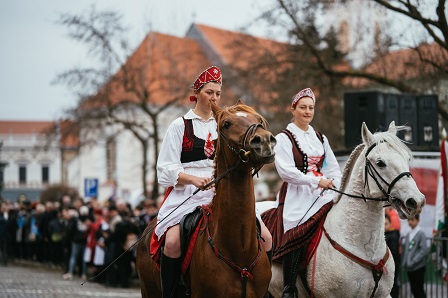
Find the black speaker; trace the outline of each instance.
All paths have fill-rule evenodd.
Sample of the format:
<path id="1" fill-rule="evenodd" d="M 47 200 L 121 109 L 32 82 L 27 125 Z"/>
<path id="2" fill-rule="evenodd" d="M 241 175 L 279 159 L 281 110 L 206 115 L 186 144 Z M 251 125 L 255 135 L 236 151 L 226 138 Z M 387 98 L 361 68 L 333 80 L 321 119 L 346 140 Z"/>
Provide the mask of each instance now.
<path id="1" fill-rule="evenodd" d="M 408 130 L 399 132 L 398 136 L 403 140 L 407 142 L 409 147 L 414 150 L 418 145 L 418 135 L 417 96 L 413 95 L 405 94 L 403 95 L 399 95 L 399 119 L 398 117 L 399 124 L 396 120 L 396 125 L 404 125 L 408 126 Z"/>
<path id="2" fill-rule="evenodd" d="M 361 126 L 364 121 L 371 132 L 383 131 L 387 130 L 391 121 L 395 121 L 398 126 L 399 112 L 399 96 L 392 94 L 386 94 L 376 91 L 365 91 L 363 92 L 348 92 L 344 94 L 344 108 L 345 130 L 345 143 L 346 147 L 352 149 L 362 142 L 361 135 Z"/>
<path id="3" fill-rule="evenodd" d="M 371 132 L 383 131 L 387 130 L 391 121 L 395 121 L 395 125 L 405 125 L 409 127 L 409 130 L 399 132 L 399 137 L 407 142 L 409 147 L 413 150 L 428 151 L 435 151 L 439 150 L 438 109 L 438 97 L 435 95 L 426 95 L 418 96 L 410 94 L 390 94 L 377 91 L 359 91 L 355 92 L 345 92 L 344 97 L 345 142 L 347 149 L 352 149 L 362 142 L 361 137 L 361 128 L 362 122 L 365 122 Z"/>
<path id="4" fill-rule="evenodd" d="M 418 117 L 418 130 L 417 134 L 418 140 L 418 146 L 424 150 L 439 150 L 439 140 L 438 117 L 438 95 L 423 95 L 417 97 Z"/>

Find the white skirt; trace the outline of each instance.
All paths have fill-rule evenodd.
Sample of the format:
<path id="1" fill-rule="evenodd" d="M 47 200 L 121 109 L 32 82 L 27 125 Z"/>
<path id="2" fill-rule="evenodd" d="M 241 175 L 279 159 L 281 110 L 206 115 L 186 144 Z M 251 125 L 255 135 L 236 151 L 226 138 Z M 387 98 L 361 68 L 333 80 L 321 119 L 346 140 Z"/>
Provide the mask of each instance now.
<path id="1" fill-rule="evenodd" d="M 183 216 L 194 211 L 196 207 L 209 204 L 212 200 L 215 192 L 214 188 L 203 191 L 198 191 L 194 196 L 190 196 L 198 189 L 193 185 L 188 185 L 183 189 L 178 189 L 180 190 L 173 189 L 159 210 L 158 217 L 157 216 L 158 224 L 155 230 L 155 234 L 157 235 L 159 240 L 164 234 L 168 228 L 177 224 L 180 222 Z M 186 169 L 185 173 L 201 177 L 212 177 L 213 168 L 202 169 L 194 168 L 190 168 Z"/>

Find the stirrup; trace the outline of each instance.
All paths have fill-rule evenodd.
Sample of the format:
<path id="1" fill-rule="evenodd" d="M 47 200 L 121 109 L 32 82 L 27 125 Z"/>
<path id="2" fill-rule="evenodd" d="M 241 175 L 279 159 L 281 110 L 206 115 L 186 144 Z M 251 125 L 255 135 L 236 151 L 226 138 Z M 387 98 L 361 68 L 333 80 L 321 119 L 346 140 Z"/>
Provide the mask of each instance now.
<path id="1" fill-rule="evenodd" d="M 296 286 L 294 285 L 286 285 L 283 290 L 281 298 L 298 298 L 298 290 Z"/>

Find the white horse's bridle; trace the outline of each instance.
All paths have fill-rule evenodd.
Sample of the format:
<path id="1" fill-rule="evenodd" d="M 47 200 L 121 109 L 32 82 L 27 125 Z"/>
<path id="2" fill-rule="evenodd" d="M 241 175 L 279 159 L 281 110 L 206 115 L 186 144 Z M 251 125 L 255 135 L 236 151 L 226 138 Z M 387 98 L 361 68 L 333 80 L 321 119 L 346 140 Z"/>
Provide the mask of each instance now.
<path id="1" fill-rule="evenodd" d="M 394 178 L 390 184 L 381 176 L 367 157 L 371 150 L 378 144 L 374 142 L 367 150 L 365 154 L 366 163 L 365 168 L 364 183 L 364 187 L 368 185 L 367 175 L 369 175 L 375 182 L 378 187 L 384 195 L 384 197 L 377 198 L 371 197 L 367 197 L 362 194 L 360 195 L 356 195 L 350 194 L 340 191 L 335 188 L 329 188 L 334 191 L 352 198 L 357 198 L 362 199 L 365 201 L 369 200 L 372 201 L 379 201 L 388 202 L 392 204 L 394 197 L 391 196 L 390 193 L 393 187 L 401 178 L 405 177 L 412 177 L 412 174 L 409 172 L 403 172 Z M 378 178 L 386 184 L 388 188 L 387 193 L 378 180 Z"/>
<path id="2" fill-rule="evenodd" d="M 390 194 L 391 191 L 393 187 L 401 178 L 406 177 L 412 177 L 412 174 L 409 172 L 403 172 L 401 173 L 393 179 L 391 183 L 389 183 L 381 176 L 367 157 L 370 152 L 377 144 L 378 143 L 374 143 L 374 144 L 370 146 L 366 152 L 365 156 L 366 160 L 365 171 L 365 182 L 364 186 L 368 185 L 367 174 L 375 181 L 378 187 L 384 195 L 385 197 L 384 199 L 390 202 L 391 204 L 393 198 Z M 377 177 L 381 179 L 388 187 L 387 193 L 385 190 L 379 182 L 377 178 Z M 370 198 L 366 198 L 364 199 L 368 199 Z"/>

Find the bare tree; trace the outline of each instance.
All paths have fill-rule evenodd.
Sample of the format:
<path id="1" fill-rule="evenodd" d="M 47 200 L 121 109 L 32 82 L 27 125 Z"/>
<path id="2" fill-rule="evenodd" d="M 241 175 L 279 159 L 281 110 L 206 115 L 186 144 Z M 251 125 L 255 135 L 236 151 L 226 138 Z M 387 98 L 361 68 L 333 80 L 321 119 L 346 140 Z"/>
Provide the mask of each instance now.
<path id="1" fill-rule="evenodd" d="M 159 138 L 160 115 L 170 107 L 180 104 L 180 100 L 186 98 L 189 80 L 196 69 L 186 61 L 199 53 L 178 45 L 176 39 L 161 34 L 153 33 L 148 34 L 138 48 L 132 53 L 125 37 L 126 31 L 121 24 L 121 17 L 114 11 L 97 11 L 93 7 L 88 15 L 61 14 L 58 24 L 67 28 L 70 37 L 86 45 L 90 54 L 99 59 L 96 67 L 82 68 L 78 66 L 62 73 L 57 76 L 55 83 L 64 83 L 77 94 L 79 101 L 76 107 L 68 111 L 69 118 L 80 127 L 82 144 L 87 144 L 97 141 L 100 134 L 109 139 L 124 131 L 130 132 L 141 144 L 142 160 L 141 170 L 142 176 L 143 194 L 147 195 L 148 148 L 152 145 L 153 183 L 152 198 L 156 199 L 159 193 L 157 179 L 156 162 L 159 149 Z"/>
<path id="2" fill-rule="evenodd" d="M 337 78 L 349 88 L 354 78 L 366 81 L 370 84 L 392 88 L 401 92 L 422 93 L 431 92 L 435 81 L 447 80 L 448 74 L 448 47 L 447 43 L 448 29 L 446 15 L 446 0 L 441 0 L 429 2 L 414 0 L 370 0 L 367 4 L 386 10 L 393 19 L 400 15 L 409 21 L 412 21 L 423 29 L 421 38 L 414 44 L 403 44 L 402 36 L 398 36 L 386 31 L 382 40 L 375 35 L 375 41 L 382 43 L 373 49 L 372 47 L 373 60 L 366 60 L 365 67 L 359 68 L 345 67 L 324 50 L 337 49 L 332 53 L 347 54 L 350 49 L 342 49 L 341 45 L 335 47 L 330 44 L 330 40 L 336 41 L 319 35 L 318 17 L 335 5 L 343 6 L 355 0 L 306 0 L 302 1 L 286 0 L 276 0 L 272 8 L 264 12 L 260 19 L 266 21 L 272 26 L 276 26 L 287 32 L 288 42 L 292 49 L 301 48 L 306 55 L 310 66 L 333 81 Z M 409 50 L 409 54 L 391 58 L 389 51 L 398 45 Z M 439 107 L 440 115 L 448 121 L 448 110 L 446 105 L 441 103 Z M 337 34 L 340 28 L 335 28 L 334 33 Z M 378 28 L 368 28 L 373 31 Z M 285 61 L 290 64 L 294 61 Z M 358 34 L 363 35 L 362 30 Z M 361 30 L 364 28 L 355 28 Z"/>
<path id="3" fill-rule="evenodd" d="M 226 76 L 226 81 L 236 81 L 242 90 L 239 95 L 248 103 L 257 108 L 268 120 L 274 133 L 280 132 L 290 121 L 292 117 L 290 110 L 292 97 L 300 90 L 306 87 L 310 87 L 318 93 L 318 103 L 316 107 L 320 116 L 314 120 L 314 126 L 319 130 L 324 132 L 332 141 L 332 145 L 337 148 L 342 148 L 342 134 L 343 122 L 336 119 L 342 119 L 342 104 L 338 99 L 342 94 L 342 77 L 328 76 L 323 69 L 315 65 L 320 62 L 313 57 L 311 50 L 315 50 L 318 57 L 326 62 L 333 68 L 348 69 L 348 65 L 344 60 L 344 54 L 337 47 L 337 41 L 334 32 L 321 36 L 314 23 L 314 14 L 308 14 L 306 25 L 300 27 L 311 46 L 307 46 L 295 40 L 288 42 L 278 42 L 243 34 L 234 34 L 233 38 L 225 37 L 228 41 L 226 46 L 227 50 L 232 52 L 232 56 L 226 58 L 234 71 L 227 71 L 226 74 L 235 73 L 233 77 Z M 271 20 L 273 24 L 279 24 L 284 25 L 278 10 L 273 10 L 263 15 L 264 20 Z"/>

